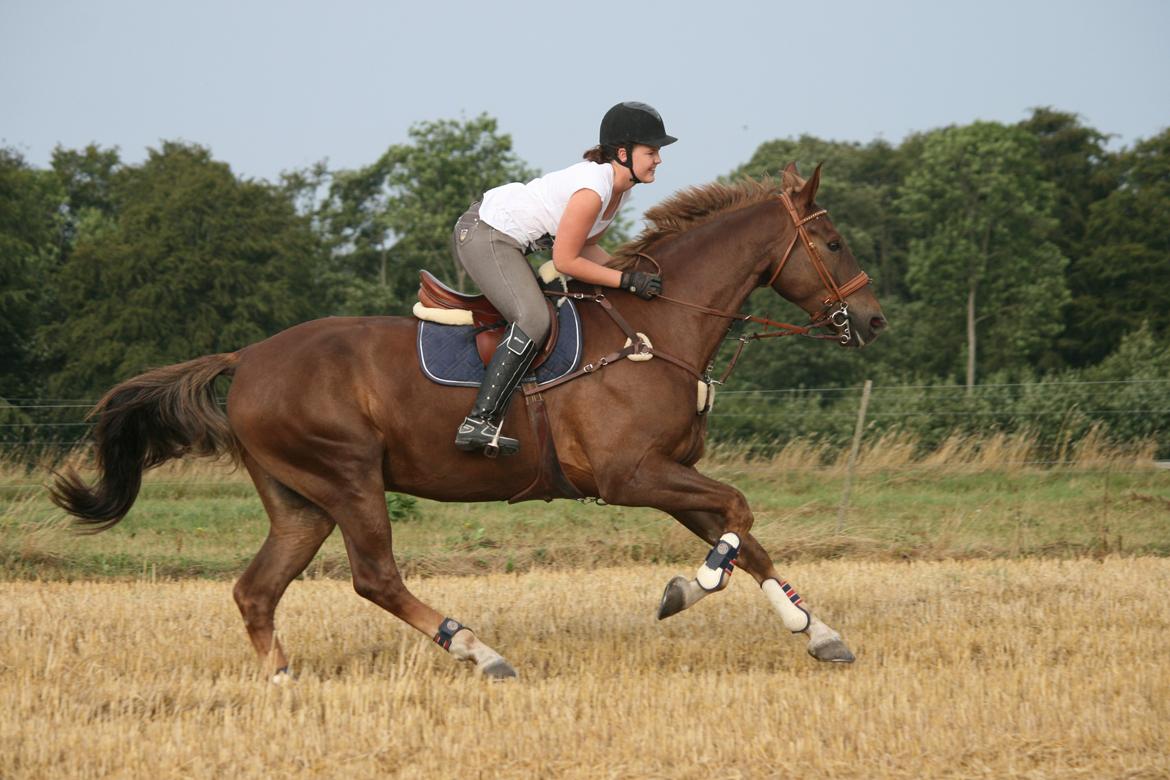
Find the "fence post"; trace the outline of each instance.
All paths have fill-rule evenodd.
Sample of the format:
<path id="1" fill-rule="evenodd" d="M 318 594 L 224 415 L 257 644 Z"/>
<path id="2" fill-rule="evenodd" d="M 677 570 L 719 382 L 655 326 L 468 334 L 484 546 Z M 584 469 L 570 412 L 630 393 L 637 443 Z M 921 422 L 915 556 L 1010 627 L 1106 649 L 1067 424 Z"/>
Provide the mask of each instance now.
<path id="1" fill-rule="evenodd" d="M 863 391 L 845 477 L 843 494 L 837 517 L 836 534 L 842 533 L 850 499 L 851 486 L 854 472 L 859 453 L 860 443 L 864 427 L 866 414 L 872 387 L 872 380 L 867 379 L 864 384 Z"/>

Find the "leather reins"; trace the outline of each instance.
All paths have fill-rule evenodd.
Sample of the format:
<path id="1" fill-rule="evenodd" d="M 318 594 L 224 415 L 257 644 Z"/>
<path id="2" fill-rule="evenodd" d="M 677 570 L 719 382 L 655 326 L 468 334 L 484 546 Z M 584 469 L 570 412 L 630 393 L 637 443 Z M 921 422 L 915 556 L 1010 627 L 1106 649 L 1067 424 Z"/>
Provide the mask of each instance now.
<path id="1" fill-rule="evenodd" d="M 775 321 L 753 315 L 714 309 L 664 295 L 656 296 L 660 299 L 709 314 L 741 321 L 748 321 L 785 331 L 781 333 L 763 333 L 755 338 L 789 335 L 810 335 L 811 331 L 826 324 L 840 325 L 829 311 L 834 303 L 843 305 L 847 313 L 845 298 L 866 286 L 871 280 L 863 270 L 843 285 L 838 285 L 829 271 L 805 228 L 806 224 L 829 213 L 823 208 L 802 218 L 797 212 L 788 193 L 780 193 L 779 199 L 792 220 L 796 230 L 765 286 L 773 286 L 791 257 L 798 240 L 803 243 L 810 261 L 819 276 L 827 294 L 823 301 L 825 309 L 804 326 Z M 640 257 L 647 259 L 661 272 L 661 267 L 651 256 L 639 252 Z M 833 339 L 833 336 L 811 336 L 815 338 Z"/>
<path id="2" fill-rule="evenodd" d="M 718 309 L 660 294 L 656 299 L 711 315 L 740 322 L 751 322 L 764 326 L 765 330 L 738 337 L 740 344 L 720 380 L 712 380 L 709 375 L 711 365 L 702 373 L 681 360 L 647 344 L 642 339 L 608 300 L 600 288 L 595 288 L 593 294 L 544 291 L 545 296 L 596 301 L 630 340 L 630 345 L 604 356 L 567 375 L 538 387 L 524 388 L 525 396 L 541 392 L 602 368 L 620 359 L 634 355 L 652 355 L 664 359 L 702 381 L 722 384 L 728 379 L 748 341 L 783 336 L 799 335 L 816 339 L 837 340 L 846 345 L 852 338 L 846 297 L 865 287 L 871 280 L 863 270 L 842 285 L 838 285 L 822 259 L 805 226 L 810 222 L 828 214 L 827 210 L 821 209 L 803 217 L 798 214 L 789 194 L 782 191 L 779 199 L 793 223 L 796 231 L 767 282 L 768 287 L 775 283 L 792 255 L 798 240 L 802 242 L 810 262 L 820 278 L 827 295 L 823 300 L 824 309 L 806 325 L 795 325 L 749 314 Z M 814 334 L 814 330 L 827 325 L 834 327 L 839 335 Z M 661 275 L 661 267 L 654 258 L 644 253 L 637 253 L 638 257 L 649 260 Z"/>
<path id="3" fill-rule="evenodd" d="M 829 213 L 824 208 L 801 218 L 788 193 L 783 191 L 778 198 L 795 226 L 795 232 L 765 286 L 773 286 L 791 257 L 798 241 L 802 242 L 810 262 L 819 276 L 827 294 L 823 301 L 824 308 L 805 325 L 796 325 L 748 314 L 716 309 L 664 295 L 657 298 L 710 315 L 722 317 L 741 322 L 751 322 L 764 326 L 764 330 L 738 337 L 739 345 L 719 383 L 725 382 L 733 370 L 748 341 L 776 337 L 798 335 L 821 340 L 837 340 L 847 345 L 852 338 L 846 297 L 865 287 L 871 280 L 863 270 L 842 285 L 838 285 L 822 259 L 805 225 Z M 834 327 L 839 335 L 817 334 L 812 331 L 828 325 Z M 661 272 L 661 267 L 650 255 L 638 254 L 649 261 Z"/>

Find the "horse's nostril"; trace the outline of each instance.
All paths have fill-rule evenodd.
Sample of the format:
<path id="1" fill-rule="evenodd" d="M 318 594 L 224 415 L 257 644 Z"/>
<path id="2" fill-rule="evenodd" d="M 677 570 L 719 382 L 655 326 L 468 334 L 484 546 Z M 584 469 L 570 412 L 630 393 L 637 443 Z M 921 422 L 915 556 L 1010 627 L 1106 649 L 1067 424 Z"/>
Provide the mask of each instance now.
<path id="1" fill-rule="evenodd" d="M 876 332 L 885 328 L 888 324 L 885 318 L 881 316 L 876 316 L 870 319 L 870 326 L 872 330 Z"/>

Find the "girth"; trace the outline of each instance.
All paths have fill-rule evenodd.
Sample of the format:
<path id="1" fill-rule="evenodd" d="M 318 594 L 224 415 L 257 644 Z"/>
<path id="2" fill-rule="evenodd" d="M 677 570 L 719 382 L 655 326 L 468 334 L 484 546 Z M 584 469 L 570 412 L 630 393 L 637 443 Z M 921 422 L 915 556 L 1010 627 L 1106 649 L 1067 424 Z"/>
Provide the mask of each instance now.
<path id="1" fill-rule="evenodd" d="M 498 345 L 507 322 L 493 304 L 483 295 L 472 295 L 455 290 L 447 286 L 428 271 L 421 269 L 418 299 L 424 307 L 448 310 L 461 310 L 470 312 L 473 323 L 478 330 L 476 334 L 476 348 L 485 366 L 489 363 Z M 559 335 L 559 321 L 554 301 L 546 299 L 549 315 L 549 332 L 544 345 L 532 364 L 532 370 L 543 364 L 553 352 Z"/>

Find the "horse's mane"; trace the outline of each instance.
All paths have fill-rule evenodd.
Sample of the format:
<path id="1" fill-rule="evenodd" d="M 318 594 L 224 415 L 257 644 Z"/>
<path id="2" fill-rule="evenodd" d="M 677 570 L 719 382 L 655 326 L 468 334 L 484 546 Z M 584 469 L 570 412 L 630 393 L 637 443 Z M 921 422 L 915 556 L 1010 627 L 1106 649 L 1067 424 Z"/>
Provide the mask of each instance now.
<path id="1" fill-rule="evenodd" d="M 767 199 L 779 196 L 781 189 L 780 183 L 767 176 L 762 180 L 746 178 L 730 183 L 715 183 L 683 189 L 647 211 L 644 216 L 650 224 L 642 233 L 617 249 L 609 266 L 622 270 L 635 266 L 638 253 L 645 252 L 657 242 L 681 234 L 694 227 L 711 221 L 724 213 L 747 207 Z"/>

